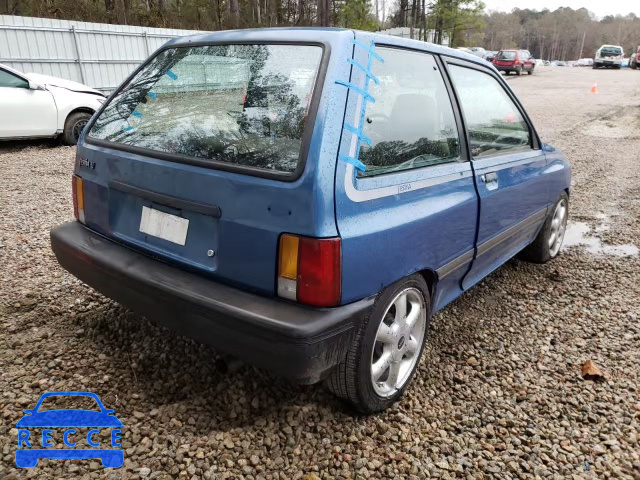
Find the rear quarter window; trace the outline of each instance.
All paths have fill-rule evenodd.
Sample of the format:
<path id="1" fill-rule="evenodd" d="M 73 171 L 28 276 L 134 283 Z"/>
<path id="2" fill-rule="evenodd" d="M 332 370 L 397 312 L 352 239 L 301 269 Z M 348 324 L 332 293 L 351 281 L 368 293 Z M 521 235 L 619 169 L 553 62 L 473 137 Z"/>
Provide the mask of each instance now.
<path id="1" fill-rule="evenodd" d="M 363 144 L 359 159 L 366 167 L 366 171 L 358 171 L 358 177 L 366 177 L 453 162 L 461 161 L 459 136 L 451 102 L 441 73 L 433 56 L 427 53 L 393 48 L 381 47 L 376 50 L 384 59 L 384 63 L 374 62 L 373 72 L 379 79 L 379 85 L 373 85 L 371 91 L 376 103 L 368 104 L 362 133 L 371 140 L 371 145 Z"/>
<path id="2" fill-rule="evenodd" d="M 89 139 L 104 140 L 125 146 L 270 171 L 292 173 L 298 166 L 304 131 L 322 55 L 322 47 L 313 45 L 217 45 L 171 48 L 158 53 L 112 100 L 96 120 L 89 133 Z"/>

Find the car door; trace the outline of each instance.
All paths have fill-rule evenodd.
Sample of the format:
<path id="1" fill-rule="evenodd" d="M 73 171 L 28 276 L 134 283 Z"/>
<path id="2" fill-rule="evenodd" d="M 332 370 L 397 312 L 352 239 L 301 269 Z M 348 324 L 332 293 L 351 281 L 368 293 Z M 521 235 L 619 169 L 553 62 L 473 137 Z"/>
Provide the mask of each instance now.
<path id="1" fill-rule="evenodd" d="M 402 40 L 358 32 L 354 60 L 365 68 L 352 68 L 350 83 L 360 89 L 365 83 L 363 71 L 370 63 L 373 77 L 368 92 L 373 100 L 363 102 L 363 94 L 350 89 L 341 150 L 336 171 L 336 217 L 342 241 L 343 283 L 343 303 L 378 293 L 381 288 L 417 271 L 429 270 L 438 276 L 438 287 L 432 300 L 434 311 L 463 292 L 459 284 L 473 257 L 478 204 L 471 168 L 466 152 L 459 114 L 440 60 L 426 51 L 403 48 Z M 357 133 L 363 118 L 362 136 L 366 138 L 359 152 Z M 375 58 L 368 58 L 367 46 L 375 42 Z M 353 167 L 361 161 L 363 170 Z"/>
<path id="2" fill-rule="evenodd" d="M 505 262 L 532 241 L 545 218 L 548 202 L 548 187 L 542 174 L 546 161 L 538 139 L 525 112 L 500 76 L 488 68 L 461 61 L 450 60 L 447 65 L 462 111 L 469 143 L 476 185 L 480 201 L 480 213 L 475 256 L 470 270 L 463 281 L 463 288 L 468 288 Z"/>
<path id="3" fill-rule="evenodd" d="M 30 89 L 28 79 L 0 67 L 0 112 L 0 138 L 12 138 L 46 136 L 54 136 L 57 130 L 57 108 L 52 95 L 49 91 L 42 89 Z"/>

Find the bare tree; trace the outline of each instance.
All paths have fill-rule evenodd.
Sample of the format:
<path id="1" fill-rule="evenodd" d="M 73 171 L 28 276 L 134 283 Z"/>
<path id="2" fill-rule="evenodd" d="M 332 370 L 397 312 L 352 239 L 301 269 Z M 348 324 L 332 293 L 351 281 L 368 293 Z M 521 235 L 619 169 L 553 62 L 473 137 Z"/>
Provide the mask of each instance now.
<path id="1" fill-rule="evenodd" d="M 316 22 L 318 26 L 331 26 L 332 20 L 332 9 L 331 0 L 317 0 L 317 20 Z"/>
<path id="2" fill-rule="evenodd" d="M 229 3 L 230 15 L 231 24 L 233 28 L 238 28 L 239 26 L 239 9 L 238 0 L 228 0 Z"/>
<path id="3" fill-rule="evenodd" d="M 298 25 L 302 23 L 304 19 L 304 0 L 298 0 L 297 5 L 297 17 L 294 24 Z"/>

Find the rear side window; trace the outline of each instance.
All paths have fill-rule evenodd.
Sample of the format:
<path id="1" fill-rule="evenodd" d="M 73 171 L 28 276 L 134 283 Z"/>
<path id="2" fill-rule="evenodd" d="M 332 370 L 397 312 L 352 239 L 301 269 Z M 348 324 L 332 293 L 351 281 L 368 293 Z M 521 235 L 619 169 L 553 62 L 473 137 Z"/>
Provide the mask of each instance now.
<path id="1" fill-rule="evenodd" d="M 493 155 L 501 153 L 509 153 L 515 149 L 531 148 L 530 133 L 528 125 L 517 107 L 504 89 L 495 78 L 488 74 L 472 69 L 455 65 L 450 65 L 450 70 L 453 82 L 458 94 L 464 115 L 470 141 L 472 154 L 475 157 Z"/>
<path id="2" fill-rule="evenodd" d="M 380 80 L 379 85 L 371 84 L 371 92 L 376 102 L 367 106 L 363 132 L 371 141 L 371 145 L 362 145 L 359 160 L 366 165 L 366 171 L 358 171 L 358 177 L 364 177 L 451 162 L 460 161 L 459 137 L 451 103 L 440 71 L 432 55 L 418 52 L 389 48 L 376 48 L 377 52 L 384 58 L 384 63 L 374 62 L 373 72 Z"/>
<path id="3" fill-rule="evenodd" d="M 514 51 L 501 51 L 498 56 L 499 61 L 500 60 L 515 60 L 516 56 L 516 52 Z"/>
<path id="4" fill-rule="evenodd" d="M 322 54 L 322 47 L 302 45 L 217 45 L 173 48 L 162 51 L 111 101 L 97 119 L 89 134 L 90 138 L 156 151 L 272 171 L 290 173 L 298 166 L 303 134 Z"/>

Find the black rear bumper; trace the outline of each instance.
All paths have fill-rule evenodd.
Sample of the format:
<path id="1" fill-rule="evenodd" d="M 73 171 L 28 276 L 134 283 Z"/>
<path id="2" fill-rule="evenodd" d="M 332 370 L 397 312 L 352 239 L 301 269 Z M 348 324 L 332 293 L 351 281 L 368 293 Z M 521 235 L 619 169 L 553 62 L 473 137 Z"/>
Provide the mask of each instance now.
<path id="1" fill-rule="evenodd" d="M 160 324 L 254 365 L 266 369 L 300 383 L 314 383 L 320 380 L 343 359 L 365 314 L 373 304 L 373 297 L 335 308 L 311 308 L 275 299 L 252 294 L 233 288 L 156 260 L 97 234 L 76 221 L 54 228 L 51 232 L 51 246 L 61 266 L 81 280 L 107 296 Z"/>

